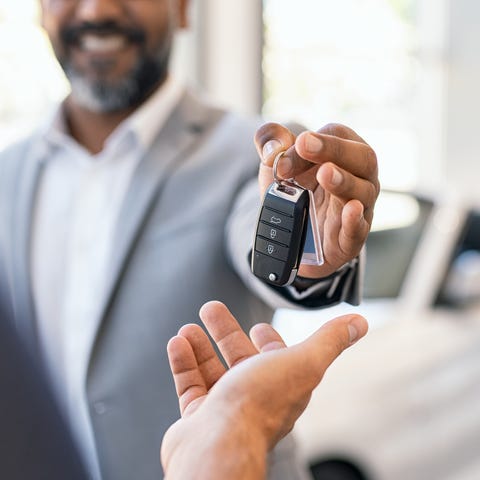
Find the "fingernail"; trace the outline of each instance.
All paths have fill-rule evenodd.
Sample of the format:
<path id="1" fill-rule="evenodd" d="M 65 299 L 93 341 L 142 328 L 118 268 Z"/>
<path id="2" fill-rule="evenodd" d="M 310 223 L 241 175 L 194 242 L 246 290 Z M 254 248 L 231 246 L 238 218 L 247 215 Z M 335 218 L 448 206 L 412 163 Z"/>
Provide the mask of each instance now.
<path id="1" fill-rule="evenodd" d="M 343 181 L 343 177 L 342 173 L 338 170 L 337 169 L 333 169 L 333 172 L 331 178 L 330 183 L 335 186 L 339 186 L 342 182 Z"/>
<path id="2" fill-rule="evenodd" d="M 358 340 L 359 336 L 359 331 L 361 327 L 360 323 L 364 323 L 362 319 L 357 317 L 354 317 L 350 322 L 348 325 L 349 339 L 351 344 L 355 343 Z"/>
<path id="3" fill-rule="evenodd" d="M 263 146 L 262 153 L 262 161 L 267 161 L 272 155 L 274 153 L 280 150 L 282 146 L 282 145 L 279 141 L 274 139 L 269 141 Z"/>
<path id="4" fill-rule="evenodd" d="M 350 344 L 354 343 L 355 341 L 358 337 L 358 331 L 356 327 L 352 324 L 349 324 L 348 327 Z"/>
<path id="5" fill-rule="evenodd" d="M 322 150 L 323 146 L 323 141 L 319 138 L 312 134 L 306 134 L 305 137 L 305 149 L 310 153 L 317 153 Z"/>

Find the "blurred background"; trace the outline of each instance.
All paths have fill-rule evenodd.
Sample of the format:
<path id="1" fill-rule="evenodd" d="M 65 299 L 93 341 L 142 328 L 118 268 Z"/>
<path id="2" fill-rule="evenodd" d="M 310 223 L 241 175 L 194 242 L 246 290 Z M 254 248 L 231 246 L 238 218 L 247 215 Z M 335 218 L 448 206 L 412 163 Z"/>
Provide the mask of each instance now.
<path id="1" fill-rule="evenodd" d="M 178 35 L 173 67 L 176 75 L 220 104 L 246 114 L 262 114 L 266 120 L 299 122 L 314 130 L 329 122 L 341 122 L 353 128 L 373 146 L 378 156 L 382 191 L 367 249 L 365 300 L 360 307 L 341 305 L 325 312 L 278 311 L 274 322 L 290 344 L 296 342 L 337 313 L 357 311 L 368 317 L 372 329 L 367 339 L 343 356 L 330 372 L 296 427 L 301 452 L 318 480 L 420 479 L 478 480 L 480 474 L 480 311 L 478 304 L 480 297 L 480 164 L 477 151 L 480 72 L 480 2 L 473 0 L 261 0 L 192 0 L 193 28 Z M 39 23 L 37 0 L 0 0 L 0 148 L 29 131 L 52 104 L 68 93 L 68 87 Z"/>
<path id="2" fill-rule="evenodd" d="M 339 0 L 332 2 L 321 0 L 297 0 L 294 5 L 287 0 L 194 0 L 192 4 L 193 24 L 190 30 L 179 35 L 174 67 L 176 74 L 209 94 L 220 103 L 246 113 L 262 112 L 268 119 L 298 121 L 313 129 L 332 121 L 349 124 L 374 146 L 380 161 L 382 185 L 388 188 L 409 189 L 418 185 L 429 189 L 443 187 L 446 180 L 476 189 L 476 182 L 472 180 L 472 169 L 480 169 L 476 160 L 476 117 L 480 102 L 476 90 L 480 76 L 480 60 L 477 50 L 480 33 L 477 29 L 480 7 L 474 0 Z M 0 109 L 0 146 L 34 123 L 52 101 L 64 96 L 68 88 L 39 24 L 37 0 L 0 0 L 0 85 L 4 93 Z"/>

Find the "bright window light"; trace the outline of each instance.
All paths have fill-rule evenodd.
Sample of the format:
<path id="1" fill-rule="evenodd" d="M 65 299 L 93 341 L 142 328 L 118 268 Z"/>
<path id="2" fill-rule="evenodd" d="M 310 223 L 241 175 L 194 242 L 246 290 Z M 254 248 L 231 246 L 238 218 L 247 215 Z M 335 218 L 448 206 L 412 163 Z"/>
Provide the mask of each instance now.
<path id="1" fill-rule="evenodd" d="M 45 113 L 53 102 L 62 98 L 68 91 L 68 85 L 59 66 L 53 56 L 49 42 L 39 24 L 38 0 L 0 0 L 0 88 L 2 99 L 0 103 L 0 148 L 24 134 L 34 126 Z"/>
<path id="2" fill-rule="evenodd" d="M 264 0 L 265 45 L 264 50 L 264 97 L 263 114 L 270 119 L 280 121 L 295 120 L 312 129 L 317 129 L 328 122 L 339 122 L 352 127 L 374 147 L 378 156 L 382 186 L 397 189 L 412 189 L 418 181 L 420 148 L 419 119 L 425 112 L 419 112 L 420 80 L 423 74 L 419 54 L 422 47 L 419 43 L 417 9 L 420 0 L 312 0 Z"/>

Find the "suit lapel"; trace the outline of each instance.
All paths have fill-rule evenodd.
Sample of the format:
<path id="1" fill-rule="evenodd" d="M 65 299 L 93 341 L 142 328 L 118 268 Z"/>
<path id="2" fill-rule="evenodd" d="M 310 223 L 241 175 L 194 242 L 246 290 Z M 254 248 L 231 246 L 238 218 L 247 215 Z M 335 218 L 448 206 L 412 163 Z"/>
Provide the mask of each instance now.
<path id="1" fill-rule="evenodd" d="M 140 163 L 133 177 L 122 206 L 115 231 L 115 241 L 113 245 L 110 263 L 107 273 L 107 283 L 100 312 L 99 330 L 105 318 L 131 254 L 146 222 L 151 209 L 172 172 L 181 163 L 200 136 L 202 131 L 205 127 L 205 109 L 186 93 L 163 128 L 158 135 L 149 151 Z"/>
<path id="2" fill-rule="evenodd" d="M 32 351 L 38 352 L 38 345 L 36 331 L 35 311 L 33 301 L 30 270 L 31 248 L 31 231 L 33 208 L 40 174 L 44 164 L 38 160 L 38 155 L 31 155 L 31 150 L 27 148 L 24 154 L 25 162 L 17 171 L 17 180 L 16 184 L 18 191 L 14 193 L 16 200 L 12 222 L 12 266 L 10 270 L 12 279 L 13 301 L 16 323 L 18 329 Z"/>

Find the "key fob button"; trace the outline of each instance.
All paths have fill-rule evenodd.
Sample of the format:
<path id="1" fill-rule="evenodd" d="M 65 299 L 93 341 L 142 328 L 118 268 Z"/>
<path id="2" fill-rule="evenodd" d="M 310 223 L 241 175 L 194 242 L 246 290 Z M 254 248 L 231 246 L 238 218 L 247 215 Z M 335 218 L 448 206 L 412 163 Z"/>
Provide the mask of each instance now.
<path id="1" fill-rule="evenodd" d="M 282 261 L 286 261 L 288 257 L 288 248 L 279 244 L 272 242 L 267 241 L 260 237 L 257 237 L 255 248 L 258 251 L 266 255 L 271 257 Z"/>
<path id="2" fill-rule="evenodd" d="M 269 282 L 279 285 L 285 285 L 290 279 L 291 271 L 285 269 L 285 262 L 281 261 L 256 251 L 253 254 L 253 260 L 258 267 L 258 276 Z"/>
<path id="3" fill-rule="evenodd" d="M 257 234 L 265 238 L 265 239 L 275 241 L 276 243 L 280 243 L 286 246 L 288 246 L 290 242 L 291 237 L 291 233 L 280 229 L 275 226 L 268 224 L 260 223 L 259 225 Z"/>
<path id="4" fill-rule="evenodd" d="M 293 223 L 293 217 L 291 217 L 271 209 L 263 207 L 260 220 L 273 226 L 285 229 L 285 230 L 292 231 Z"/>

